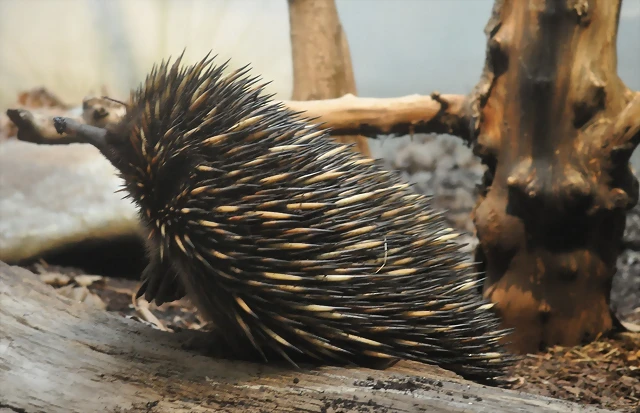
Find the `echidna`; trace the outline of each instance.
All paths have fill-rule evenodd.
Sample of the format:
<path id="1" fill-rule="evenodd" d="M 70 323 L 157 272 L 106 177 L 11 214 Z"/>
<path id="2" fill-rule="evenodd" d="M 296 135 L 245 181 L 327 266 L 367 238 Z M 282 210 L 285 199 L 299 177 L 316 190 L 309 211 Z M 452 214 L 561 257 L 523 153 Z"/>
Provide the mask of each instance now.
<path id="1" fill-rule="evenodd" d="M 429 197 L 417 193 L 395 173 L 384 169 L 379 162 L 363 156 L 330 138 L 328 129 L 272 100 L 247 66 L 225 75 L 228 62 L 216 66 L 209 54 L 193 66 L 181 66 L 182 55 L 170 66 L 169 60 L 153 67 L 144 84 L 132 93 L 125 118 L 92 141 L 121 173 L 126 191 L 139 208 L 141 217 L 149 230 L 150 258 L 138 295 L 159 304 L 189 295 L 199 310 L 233 343 L 248 345 L 262 355 L 277 354 L 295 364 L 296 357 L 305 356 L 325 362 L 349 362 L 364 365 L 377 360 L 407 359 L 439 365 L 472 380 L 486 382 L 500 378 L 513 360 L 499 342 L 509 331 L 499 329 L 498 319 L 490 310 L 491 305 L 474 290 L 478 280 L 454 241 L 456 233 L 447 227 L 441 213 L 430 208 Z M 65 130 L 64 123 L 58 120 L 58 130 Z"/>

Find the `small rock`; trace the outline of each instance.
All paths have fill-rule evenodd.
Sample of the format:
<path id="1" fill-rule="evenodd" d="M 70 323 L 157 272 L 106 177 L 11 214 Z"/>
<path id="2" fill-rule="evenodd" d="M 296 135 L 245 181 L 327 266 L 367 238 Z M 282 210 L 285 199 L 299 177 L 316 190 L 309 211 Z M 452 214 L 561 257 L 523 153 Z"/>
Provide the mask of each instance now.
<path id="1" fill-rule="evenodd" d="M 60 294 L 75 301 L 80 302 L 87 304 L 92 307 L 102 310 L 106 310 L 106 305 L 100 297 L 90 291 L 85 287 L 75 287 L 71 284 L 64 287 L 55 290 Z"/>
<path id="2" fill-rule="evenodd" d="M 409 148 L 410 142 L 405 144 L 400 144 L 397 148 L 395 155 L 391 162 L 391 168 L 399 170 L 404 170 L 408 169 L 411 163 L 411 152 Z"/>
<path id="3" fill-rule="evenodd" d="M 432 187 L 433 173 L 426 171 L 419 171 L 410 177 L 409 181 L 416 184 L 417 190 L 422 193 L 428 194 L 432 193 Z"/>
<path id="4" fill-rule="evenodd" d="M 444 155 L 441 150 L 428 150 L 431 148 L 423 148 L 417 145 L 412 145 L 408 148 L 411 152 L 411 164 L 412 170 L 417 171 L 431 171 L 435 170 L 440 158 Z"/>
<path id="5" fill-rule="evenodd" d="M 452 170 L 453 170 L 456 165 L 454 158 L 450 156 L 445 156 L 437 160 L 438 161 L 435 170 L 440 174 L 442 173 L 446 175 Z"/>
<path id="6" fill-rule="evenodd" d="M 456 188 L 454 192 L 454 200 L 450 208 L 453 211 L 463 211 L 469 213 L 473 208 L 475 204 L 475 199 L 473 194 L 463 188 Z"/>
<path id="7" fill-rule="evenodd" d="M 87 287 L 98 281 L 102 281 L 103 277 L 102 276 L 92 275 L 78 275 L 80 276 L 75 276 L 73 279 L 76 284 L 83 287 Z"/>
<path id="8" fill-rule="evenodd" d="M 40 280 L 45 283 L 52 286 L 63 286 L 67 285 L 71 281 L 71 277 L 67 275 L 59 273 L 49 272 L 51 273 L 44 273 L 39 275 Z"/>

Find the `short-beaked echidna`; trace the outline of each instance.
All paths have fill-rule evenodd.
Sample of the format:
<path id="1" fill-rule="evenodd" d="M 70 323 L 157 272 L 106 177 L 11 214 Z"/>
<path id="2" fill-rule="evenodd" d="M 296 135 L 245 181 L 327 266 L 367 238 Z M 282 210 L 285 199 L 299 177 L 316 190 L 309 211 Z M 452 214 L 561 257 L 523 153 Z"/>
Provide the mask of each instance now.
<path id="1" fill-rule="evenodd" d="M 337 362 L 353 362 L 362 365 L 374 360 L 407 359 L 439 365 L 469 379 L 486 382 L 502 376 L 513 360 L 499 342 L 508 332 L 499 328 L 498 319 L 475 289 L 478 279 L 452 239 L 457 234 L 447 227 L 441 214 L 431 209 L 428 197 L 417 193 L 395 173 L 332 139 L 324 127 L 272 100 L 263 90 L 259 77 L 250 77 L 248 65 L 225 75 L 227 64 L 215 65 L 209 56 L 193 66 L 180 66 L 182 56 L 170 65 L 169 60 L 153 67 L 144 84 L 132 92 L 125 119 L 107 131 L 99 147 L 120 172 L 127 192 L 140 209 L 141 217 L 150 231 L 150 263 L 144 273 L 139 295 L 159 304 L 188 295 L 199 310 L 232 342 L 243 343 L 263 354 L 277 354 L 292 362 L 296 355 Z"/>

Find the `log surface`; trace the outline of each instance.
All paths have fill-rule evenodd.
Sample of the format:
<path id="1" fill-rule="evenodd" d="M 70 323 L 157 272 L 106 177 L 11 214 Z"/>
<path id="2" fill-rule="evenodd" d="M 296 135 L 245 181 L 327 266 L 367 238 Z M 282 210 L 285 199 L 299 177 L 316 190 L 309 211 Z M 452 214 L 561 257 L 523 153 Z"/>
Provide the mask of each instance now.
<path id="1" fill-rule="evenodd" d="M 91 308 L 61 296 L 27 270 L 0 263 L 0 412 L 90 413 L 95 412 L 356 412 L 493 412 L 593 412 L 604 411 L 566 402 L 508 390 L 485 387 L 456 378 L 453 374 L 432 366 L 402 362 L 387 371 L 330 367 L 296 370 L 286 367 L 220 360 L 205 356 L 196 343 L 206 337 L 205 333 L 191 331 L 168 333 L 153 329 L 145 324 Z"/>

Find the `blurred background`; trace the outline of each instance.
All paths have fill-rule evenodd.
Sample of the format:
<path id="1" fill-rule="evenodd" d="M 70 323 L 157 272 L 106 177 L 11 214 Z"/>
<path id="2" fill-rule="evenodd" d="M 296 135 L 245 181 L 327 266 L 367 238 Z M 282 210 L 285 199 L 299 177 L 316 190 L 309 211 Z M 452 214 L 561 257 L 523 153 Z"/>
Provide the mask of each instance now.
<path id="1" fill-rule="evenodd" d="M 249 63 L 266 79 L 274 80 L 269 89 L 283 99 L 289 99 L 292 88 L 292 67 L 287 0 L 0 0 L 0 109 L 15 103 L 17 92 L 43 85 L 67 103 L 75 105 L 87 94 L 100 93 L 104 88 L 112 97 L 125 96 L 130 88 L 136 86 L 154 63 L 170 55 L 176 56 L 187 46 L 186 60 L 193 61 L 212 49 L 223 59 L 232 58 L 231 65 L 240 66 Z M 468 93 L 477 82 L 483 66 L 486 40 L 483 31 L 492 9 L 493 0 L 336 0 L 340 20 L 348 38 L 358 94 L 367 97 L 391 97 L 417 93 L 428 94 L 435 90 L 445 93 Z M 631 89 L 640 90 L 640 0 L 623 0 L 618 39 L 619 75 Z M 403 141 L 369 141 L 374 156 L 388 157 Z M 633 164 L 640 167 L 640 156 L 636 153 Z"/>

